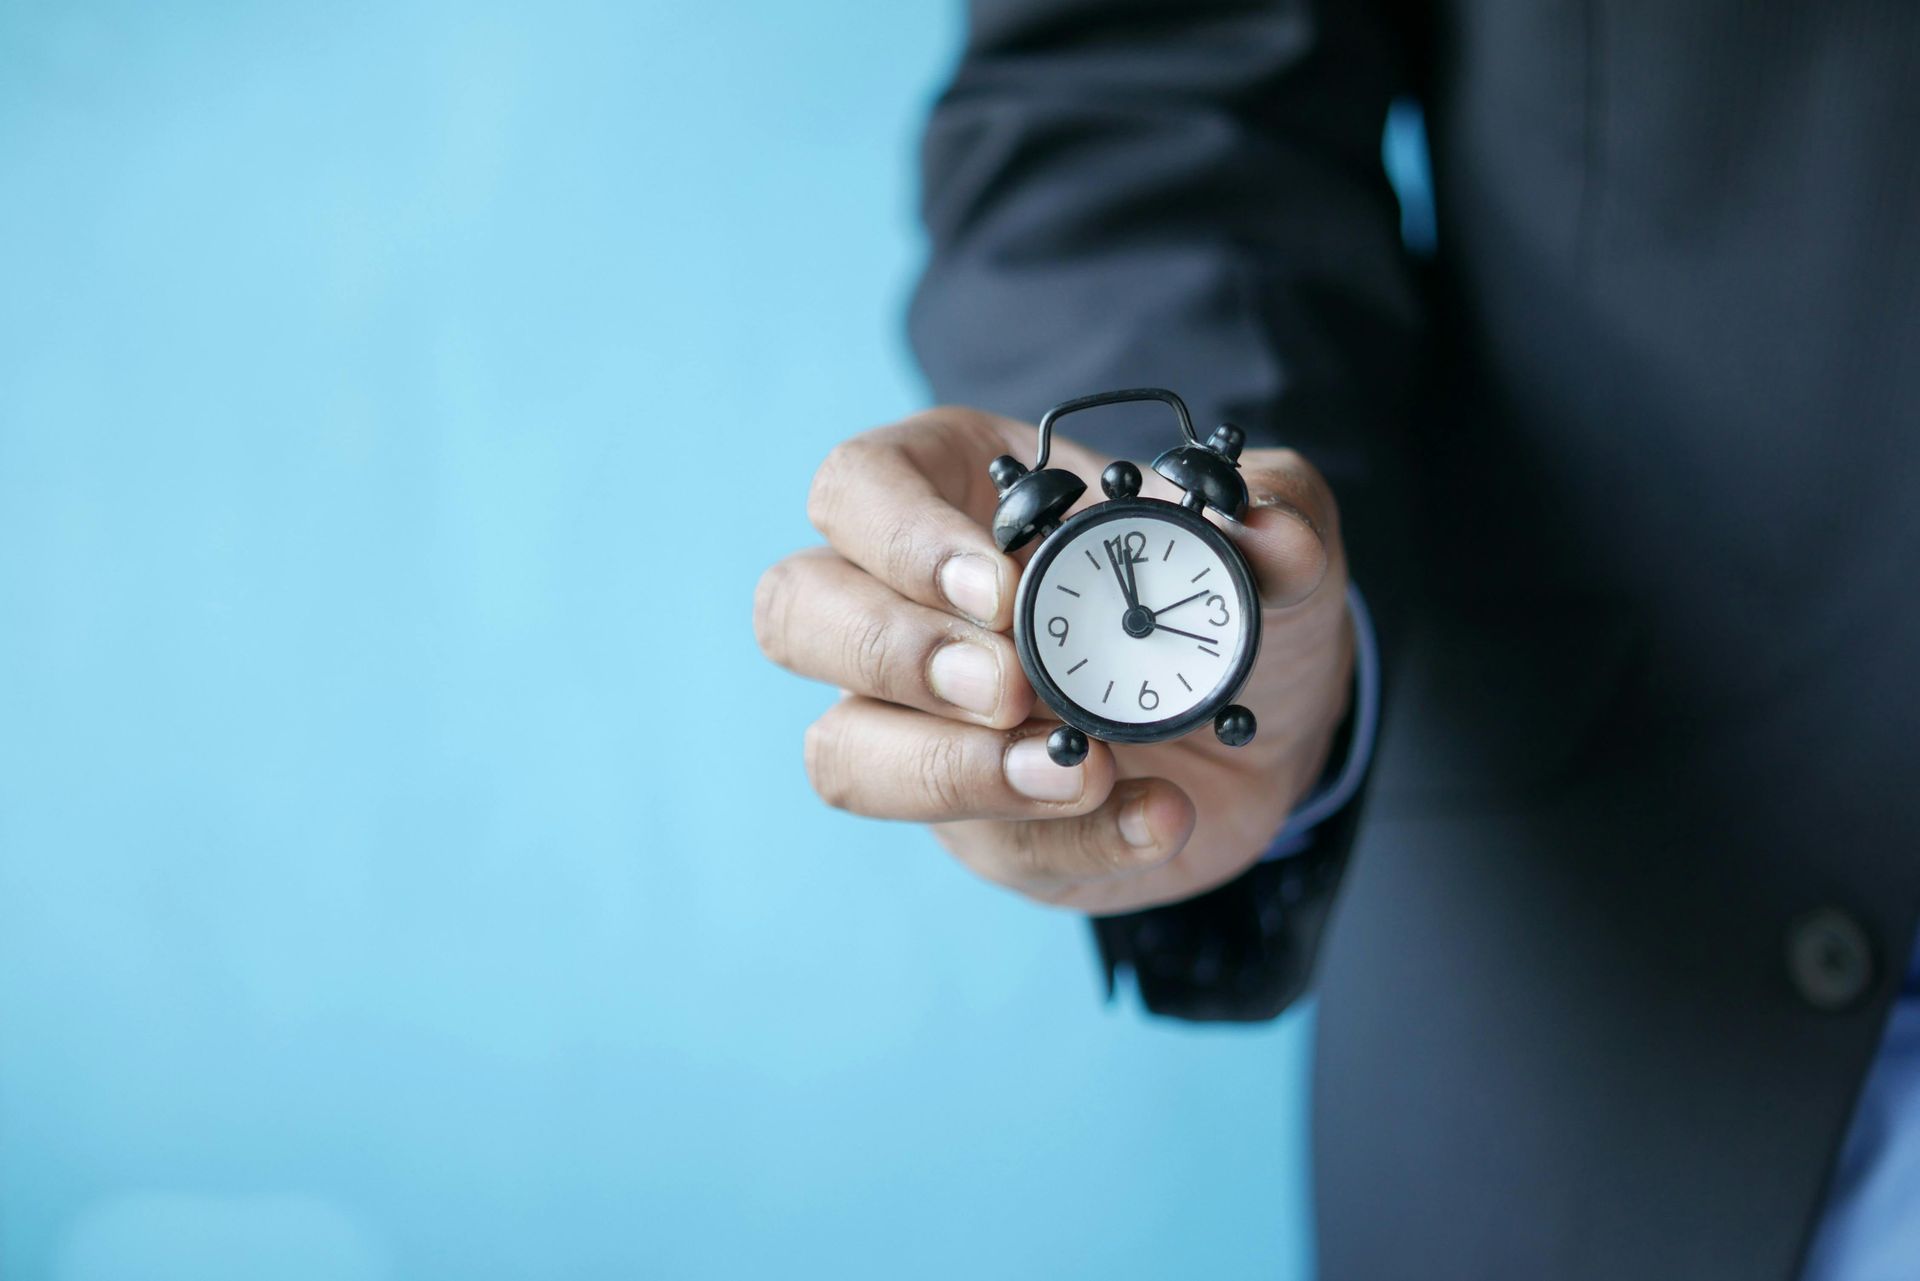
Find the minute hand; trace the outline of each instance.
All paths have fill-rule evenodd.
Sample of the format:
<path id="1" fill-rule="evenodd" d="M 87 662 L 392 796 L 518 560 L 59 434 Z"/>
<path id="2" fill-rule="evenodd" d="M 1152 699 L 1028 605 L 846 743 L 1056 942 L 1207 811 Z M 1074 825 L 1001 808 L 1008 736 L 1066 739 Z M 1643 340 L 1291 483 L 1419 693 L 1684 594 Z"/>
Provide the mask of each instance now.
<path id="1" fill-rule="evenodd" d="M 1212 645 L 1217 645 L 1221 642 L 1216 638 L 1201 636 L 1193 633 L 1169 627 L 1161 624 L 1156 621 L 1154 625 L 1156 631 L 1165 631 L 1175 635 L 1184 637 Z"/>
<path id="2" fill-rule="evenodd" d="M 1157 615 L 1164 614 L 1202 597 L 1211 594 L 1207 591 L 1203 590 L 1166 606 L 1161 607 L 1153 612 Z"/>

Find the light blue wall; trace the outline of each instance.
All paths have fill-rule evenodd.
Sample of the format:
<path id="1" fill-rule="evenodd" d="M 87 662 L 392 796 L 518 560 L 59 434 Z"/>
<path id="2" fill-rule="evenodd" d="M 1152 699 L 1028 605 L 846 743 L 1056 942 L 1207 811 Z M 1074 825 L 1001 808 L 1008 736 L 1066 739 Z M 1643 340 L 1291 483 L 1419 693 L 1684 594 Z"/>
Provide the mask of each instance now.
<path id="1" fill-rule="evenodd" d="M 1307 1260 L 1301 1181 L 1303 1021 L 1238 1032 L 1161 1027 L 1101 1003 L 1082 927 L 971 881 L 922 832 L 850 820 L 811 801 L 798 761 L 801 728 L 831 697 L 764 666 L 749 634 L 749 595 L 761 567 L 803 540 L 806 478 L 832 441 L 918 403 L 899 323 L 913 264 L 911 137 L 958 34 L 953 5 L 862 0 L 518 4 L 15 3 L 0 5 L 0 1274 L 11 1280 L 405 1278 L 1294 1278 Z M 685 481 L 692 467 L 724 469 L 724 495 Z"/>

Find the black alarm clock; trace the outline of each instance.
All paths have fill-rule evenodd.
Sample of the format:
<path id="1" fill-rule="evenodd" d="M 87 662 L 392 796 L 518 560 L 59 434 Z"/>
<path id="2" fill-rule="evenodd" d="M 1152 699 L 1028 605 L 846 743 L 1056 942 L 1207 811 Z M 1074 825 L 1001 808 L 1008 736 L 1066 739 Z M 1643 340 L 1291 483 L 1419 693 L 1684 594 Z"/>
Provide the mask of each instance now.
<path id="1" fill-rule="evenodd" d="M 997 544 L 1005 553 L 1042 539 L 1023 572 L 1016 600 L 1014 635 L 1019 658 L 1036 693 L 1064 724 L 1046 740 L 1050 758 L 1065 767 L 1085 760 L 1089 738 L 1139 745 L 1173 739 L 1211 721 L 1221 742 L 1237 747 L 1251 740 L 1257 727 L 1252 711 L 1233 702 L 1250 672 L 1260 641 L 1260 605 L 1253 572 L 1235 544 L 1203 515 L 1207 507 L 1238 521 L 1249 497 L 1237 465 L 1245 434 L 1225 424 L 1200 443 L 1183 400 L 1169 390 L 1144 388 L 1101 393 L 1057 404 L 1039 422 L 1037 457 L 1032 470 L 1003 454 L 988 469 L 1000 498 L 991 527 Z M 1087 486 L 1074 472 L 1047 468 L 1053 427 L 1061 418 L 1089 408 L 1138 401 L 1160 401 L 1175 411 L 1183 440 L 1156 458 L 1152 468 L 1185 493 L 1178 503 L 1140 496 L 1142 472 L 1128 460 L 1111 463 L 1100 478 L 1108 501 L 1066 518 Z"/>

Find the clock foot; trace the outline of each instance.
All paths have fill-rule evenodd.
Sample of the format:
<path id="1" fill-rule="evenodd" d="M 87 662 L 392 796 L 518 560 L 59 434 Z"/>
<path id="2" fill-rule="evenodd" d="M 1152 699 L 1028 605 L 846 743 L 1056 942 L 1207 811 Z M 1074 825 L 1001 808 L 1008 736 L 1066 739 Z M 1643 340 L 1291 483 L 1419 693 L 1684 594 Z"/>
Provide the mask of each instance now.
<path id="1" fill-rule="evenodd" d="M 1217 736 L 1222 743 L 1232 747 L 1242 746 L 1251 741 L 1255 735 L 1257 725 L 1255 716 L 1247 707 L 1235 704 L 1223 708 L 1215 717 L 1214 724 Z"/>
<path id="2" fill-rule="evenodd" d="M 1063 725 L 1052 732 L 1047 739 L 1047 748 L 1049 756 L 1058 766 L 1069 767 L 1082 763 L 1088 755 L 1089 745 L 1086 736 L 1077 729 Z"/>

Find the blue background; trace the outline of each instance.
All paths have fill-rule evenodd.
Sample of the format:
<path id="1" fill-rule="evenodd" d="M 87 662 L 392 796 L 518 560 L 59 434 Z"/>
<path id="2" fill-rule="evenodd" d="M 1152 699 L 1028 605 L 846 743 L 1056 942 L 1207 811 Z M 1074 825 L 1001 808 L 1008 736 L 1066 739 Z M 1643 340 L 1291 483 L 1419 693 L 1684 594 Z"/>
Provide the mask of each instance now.
<path id="1" fill-rule="evenodd" d="M 765 666 L 750 638 L 750 592 L 762 567 L 805 540 L 805 482 L 832 441 L 920 403 L 899 323 L 915 264 L 912 139 L 959 36 L 951 3 L 115 5 L 69 1 L 0 5 L 0 1276 L 29 1278 L 1020 1277 L 1298 1277 L 1309 1262 L 1302 1174 L 1306 1016 L 1234 1031 L 1157 1025 L 1102 1001 L 1083 926 L 974 882 L 918 830 L 854 821 L 812 801 L 799 764 L 800 731 L 831 697 Z M 730 483 L 720 495 L 683 477 L 718 465 Z"/>

